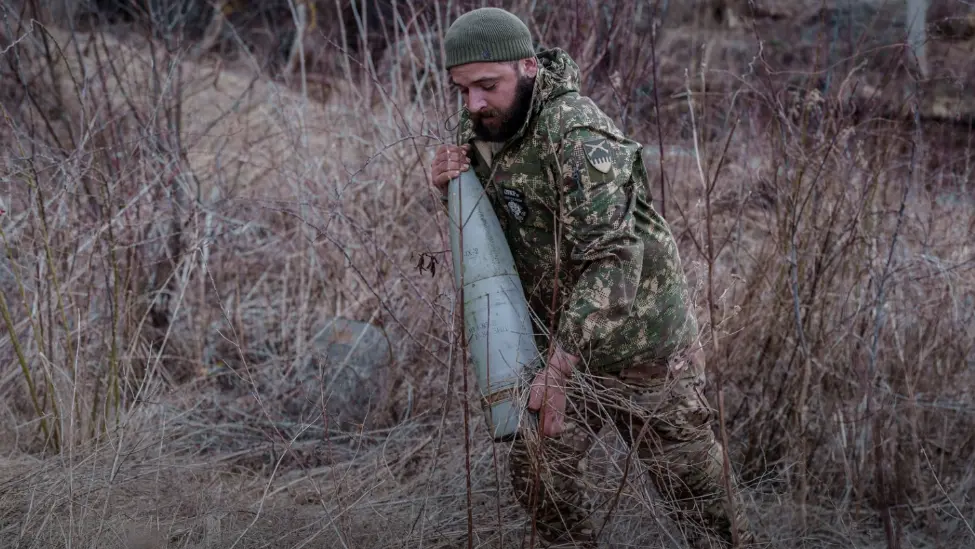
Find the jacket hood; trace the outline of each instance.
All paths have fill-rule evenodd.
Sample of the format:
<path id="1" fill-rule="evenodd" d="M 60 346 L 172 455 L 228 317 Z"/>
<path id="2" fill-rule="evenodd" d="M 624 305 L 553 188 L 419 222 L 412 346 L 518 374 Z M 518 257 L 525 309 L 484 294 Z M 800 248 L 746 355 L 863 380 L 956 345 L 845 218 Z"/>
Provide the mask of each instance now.
<path id="1" fill-rule="evenodd" d="M 541 69 L 536 78 L 536 83 L 534 103 L 537 109 L 539 102 L 543 103 L 564 94 L 573 92 L 578 93 L 581 89 L 581 72 L 578 66 L 567 52 L 558 48 L 540 51 L 537 55 Z"/>
<path id="2" fill-rule="evenodd" d="M 536 117 L 546 103 L 558 97 L 568 93 L 579 93 L 581 89 L 581 72 L 578 66 L 567 52 L 559 48 L 553 48 L 539 51 L 536 55 L 539 62 L 539 69 L 536 77 L 532 95 L 532 105 L 529 116 L 515 137 L 521 137 L 532 119 Z M 458 131 L 459 143 L 466 143 L 474 138 L 473 130 L 468 111 L 465 107 L 461 113 Z"/>

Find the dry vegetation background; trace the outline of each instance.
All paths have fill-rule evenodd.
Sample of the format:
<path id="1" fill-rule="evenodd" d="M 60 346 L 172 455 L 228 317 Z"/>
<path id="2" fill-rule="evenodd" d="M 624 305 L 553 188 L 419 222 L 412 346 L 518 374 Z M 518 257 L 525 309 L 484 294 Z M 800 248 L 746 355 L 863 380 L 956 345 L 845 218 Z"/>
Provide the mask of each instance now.
<path id="1" fill-rule="evenodd" d="M 458 100 L 444 92 L 439 38 L 452 18 L 475 2 L 205 2 L 77 3 L 0 3 L 0 226 L 4 253 L 0 259 L 0 547 L 240 548 L 520 547 L 532 526 L 510 499 L 502 447 L 491 447 L 458 354 L 445 218 L 424 181 L 435 145 L 449 136 Z M 656 204 L 672 224 L 695 287 L 708 345 L 711 402 L 721 402 L 732 462 L 744 480 L 749 514 L 767 547 L 971 547 L 975 542 L 975 379 L 975 203 L 972 199 L 973 17 L 965 2 L 932 2 L 928 13 L 930 74 L 920 79 L 905 51 L 901 2 L 576 2 L 501 2 L 524 17 L 544 45 L 568 49 L 583 70 L 584 88 L 645 147 Z M 604 434 L 593 458 L 593 492 L 611 518 L 602 535 L 612 547 L 676 547 L 681 534 L 647 484 L 630 473 L 618 501 L 614 499 L 628 455 L 610 432 Z M 333 383 L 335 364 L 308 365 L 323 321 L 338 316 L 380 326 L 393 355 L 351 389 Z M 307 404 L 327 395 L 328 408 Z"/>

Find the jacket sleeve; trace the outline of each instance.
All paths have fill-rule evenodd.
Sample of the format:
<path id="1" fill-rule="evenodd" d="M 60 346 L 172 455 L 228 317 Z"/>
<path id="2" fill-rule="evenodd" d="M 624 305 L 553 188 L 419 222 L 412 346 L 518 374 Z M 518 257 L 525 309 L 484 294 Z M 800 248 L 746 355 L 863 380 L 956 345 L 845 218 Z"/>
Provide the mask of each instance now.
<path id="1" fill-rule="evenodd" d="M 588 362 L 588 351 L 624 322 L 633 308 L 640 280 L 643 262 L 644 244 L 636 229 L 635 207 L 636 197 L 631 176 L 634 163 L 640 159 L 640 145 L 590 128 L 576 128 L 563 135 L 557 157 L 562 195 L 560 221 L 566 244 L 571 247 L 568 254 L 572 267 L 579 269 L 579 277 L 563 303 L 555 336 L 556 343 L 571 354 L 582 357 L 579 368 Z"/>

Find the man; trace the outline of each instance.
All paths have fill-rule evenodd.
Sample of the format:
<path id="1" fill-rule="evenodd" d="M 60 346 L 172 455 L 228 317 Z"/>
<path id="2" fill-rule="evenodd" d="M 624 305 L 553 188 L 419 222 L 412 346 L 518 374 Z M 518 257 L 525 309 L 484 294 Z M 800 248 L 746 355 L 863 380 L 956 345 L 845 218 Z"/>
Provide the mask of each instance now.
<path id="1" fill-rule="evenodd" d="M 678 250 L 667 224 L 651 206 L 640 144 L 628 139 L 590 99 L 580 94 L 579 69 L 560 48 L 535 52 L 529 30 L 516 16 L 498 8 L 481 8 L 460 16 L 446 32 L 444 45 L 450 80 L 464 98 L 456 145 L 441 145 L 432 164 L 432 181 L 443 197 L 448 181 L 467 168 L 475 171 L 501 221 L 531 308 L 545 324 L 552 345 L 546 365 L 534 377 L 527 407 L 538 413 L 538 429 L 524 427 L 510 454 L 510 475 L 517 499 L 533 517 L 540 537 L 551 543 L 582 547 L 596 547 L 592 504 L 582 488 L 583 459 L 602 425 L 611 420 L 648 469 L 660 494 L 674 502 L 689 540 L 698 547 L 713 547 L 716 540 L 744 545 L 752 541 L 738 495 L 728 498 L 723 472 L 723 452 L 710 427 L 714 414 L 702 393 L 705 380 L 703 353 Z"/>

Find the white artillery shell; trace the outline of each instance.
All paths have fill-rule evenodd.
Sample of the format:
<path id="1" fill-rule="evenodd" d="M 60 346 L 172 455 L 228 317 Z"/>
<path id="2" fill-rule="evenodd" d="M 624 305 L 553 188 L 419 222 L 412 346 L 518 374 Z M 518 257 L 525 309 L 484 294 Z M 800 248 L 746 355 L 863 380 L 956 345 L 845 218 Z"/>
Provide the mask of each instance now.
<path id="1" fill-rule="evenodd" d="M 526 413 L 518 386 L 525 378 L 526 368 L 539 358 L 534 338 L 529 310 L 511 252 L 496 215 L 480 183 L 472 171 L 468 170 L 450 182 L 448 189 L 448 206 L 451 224 L 450 231 L 451 250 L 456 285 L 463 287 L 465 335 L 485 410 L 487 423 L 495 441 L 511 440 L 517 433 L 520 420 Z"/>

